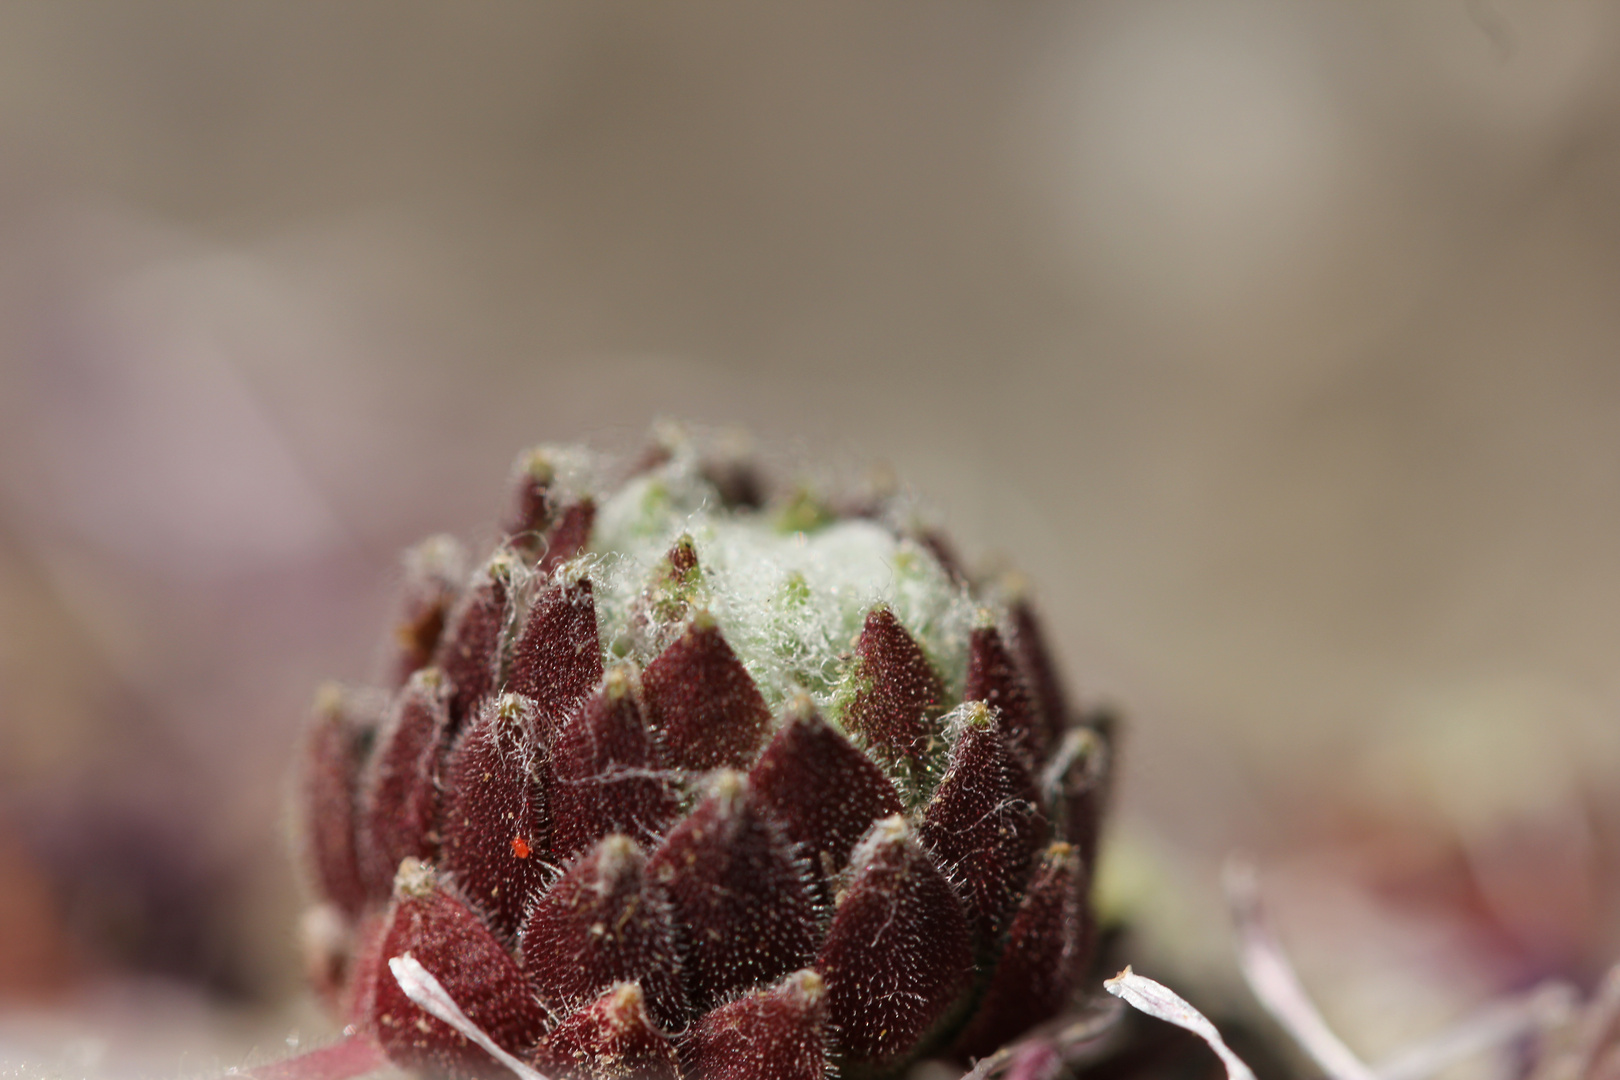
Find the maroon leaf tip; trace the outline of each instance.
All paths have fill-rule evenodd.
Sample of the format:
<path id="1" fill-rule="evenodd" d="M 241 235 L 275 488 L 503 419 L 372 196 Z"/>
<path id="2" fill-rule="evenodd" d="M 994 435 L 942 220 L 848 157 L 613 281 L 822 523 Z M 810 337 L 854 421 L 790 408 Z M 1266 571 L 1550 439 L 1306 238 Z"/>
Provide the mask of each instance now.
<path id="1" fill-rule="evenodd" d="M 556 1080 L 566 1077 L 578 1080 L 680 1080 L 680 1067 L 674 1044 L 650 1019 L 641 987 L 635 982 L 616 984 L 593 1003 L 564 1020 L 538 1047 L 533 1062 Z"/>
<path id="2" fill-rule="evenodd" d="M 674 583 L 683 585 L 692 583 L 693 576 L 698 572 L 698 562 L 694 544 L 690 535 L 683 534 L 672 547 L 667 556 L 669 567 L 668 577 Z"/>
<path id="3" fill-rule="evenodd" d="M 413 674 L 394 702 L 367 767 L 362 794 L 360 843 L 363 869 L 371 896 L 385 898 L 399 862 L 406 857 L 433 859 L 440 842 L 440 765 L 449 725 L 448 702 L 449 688 L 437 668 L 425 668 Z"/>
<path id="4" fill-rule="evenodd" d="M 760 691 L 710 615 L 701 611 L 693 618 L 686 632 L 648 665 L 642 679 L 649 719 L 658 734 L 666 760 L 678 769 L 703 770 L 721 767 L 746 768 L 754 757 L 770 724 L 770 713 Z"/>
<path id="5" fill-rule="evenodd" d="M 841 719 L 846 729 L 858 733 L 875 755 L 892 765 L 904 760 L 920 765 L 938 745 L 938 720 L 945 692 L 942 681 L 914 639 L 887 606 L 879 605 L 869 612 L 855 646 L 856 666 L 853 675 L 855 691 L 846 705 Z"/>
<path id="6" fill-rule="evenodd" d="M 664 899 L 649 889 L 644 854 L 631 838 L 617 834 L 608 836 L 579 860 L 535 903 L 525 922 L 520 951 L 529 983 L 545 1006 L 560 1015 L 581 1007 L 618 982 L 639 982 L 651 1014 L 665 1030 L 679 1030 L 686 1025 L 686 998 L 680 979 L 671 912 Z"/>
<path id="7" fill-rule="evenodd" d="M 1041 777 L 1041 785 L 1060 837 L 1077 848 L 1083 863 L 1088 869 L 1095 869 L 1103 813 L 1105 809 L 1109 768 L 1109 745 L 1102 733 L 1088 728 L 1077 728 L 1067 732 Z"/>
<path id="8" fill-rule="evenodd" d="M 649 862 L 649 876 L 669 899 L 677 926 L 681 928 L 682 965 L 688 995 L 696 1009 L 708 1008 L 729 992 L 770 981 L 805 964 L 814 953 L 819 928 L 805 868 L 795 856 L 789 839 L 757 806 L 743 775 L 727 770 L 718 774 L 707 797 L 669 834 Z"/>
<path id="9" fill-rule="evenodd" d="M 514 542 L 527 549 L 533 549 L 551 523 L 555 510 L 552 488 L 556 475 L 552 452 L 542 447 L 535 447 L 518 456 L 513 468 L 513 505 L 504 530 Z"/>
<path id="10" fill-rule="evenodd" d="M 969 579 L 961 559 L 954 546 L 942 530 L 932 528 L 925 528 L 917 536 L 918 541 L 934 558 L 954 583 L 967 586 Z"/>
<path id="11" fill-rule="evenodd" d="M 748 782 L 763 806 L 777 819 L 815 873 L 823 888 L 845 865 L 854 846 L 876 820 L 901 812 L 901 799 L 884 772 L 822 718 L 808 695 L 801 693 L 790 701 L 783 725 L 751 771 Z"/>
<path id="12" fill-rule="evenodd" d="M 918 843 L 902 816 L 881 819 L 856 849 L 851 860 L 852 880 L 841 899 L 815 965 L 826 980 L 829 1016 L 846 1062 L 857 1064 L 889 1064 L 917 1046 L 920 1038 L 940 1021 L 968 987 L 974 966 L 967 921 L 955 892 L 926 851 Z"/>
<path id="13" fill-rule="evenodd" d="M 405 555 L 405 578 L 400 616 L 394 635 L 397 652 L 394 668 L 396 684 L 401 684 L 415 671 L 430 663 L 437 648 L 464 575 L 465 552 L 453 537 L 433 536 L 411 549 Z"/>
<path id="14" fill-rule="evenodd" d="M 589 579 L 555 581 L 545 588 L 533 603 L 513 650 L 506 690 L 531 698 L 538 706 L 542 740 L 546 744 L 568 714 L 602 680 L 603 666 L 593 589 Z"/>
<path id="15" fill-rule="evenodd" d="M 635 673 L 627 664 L 608 669 L 600 689 L 571 716 L 556 739 L 551 753 L 553 841 L 556 858 L 564 861 L 613 831 L 645 839 L 660 836 L 675 818 L 678 807 L 674 791 L 658 765 L 652 740 L 645 726 L 637 697 Z"/>
<path id="16" fill-rule="evenodd" d="M 595 501 L 587 496 L 565 508 L 547 538 L 547 546 L 537 565 L 541 574 L 549 574 L 559 566 L 583 553 L 589 544 L 597 510 Z"/>
<path id="17" fill-rule="evenodd" d="M 501 641 L 512 613 L 512 598 L 524 573 L 521 564 L 509 552 L 499 551 L 489 559 L 451 616 L 449 628 L 439 645 L 434 662 L 450 681 L 453 689 L 449 707 L 452 732 L 459 731 L 476 711 L 481 701 L 494 690 L 500 658 Z"/>
<path id="18" fill-rule="evenodd" d="M 1010 609 L 1012 635 L 1011 645 L 1026 676 L 1040 716 L 1047 746 L 1055 745 L 1070 722 L 1069 698 L 1060 672 L 1053 658 L 1042 623 L 1020 584 L 1016 587 Z"/>
<path id="19" fill-rule="evenodd" d="M 998 711 L 1000 724 L 1010 747 L 1030 769 L 1045 757 L 1047 733 L 1023 673 L 1007 648 L 1000 633 L 986 612 L 970 636 L 968 672 L 963 700 L 984 702 Z"/>
<path id="20" fill-rule="evenodd" d="M 959 884 L 980 945 L 987 948 L 993 941 L 1027 877 L 1031 859 L 1041 843 L 1046 826 L 1034 785 L 1025 767 L 1010 750 L 991 709 L 982 702 L 971 702 L 960 708 L 961 733 L 953 749 L 949 767 L 926 810 L 920 836 Z"/>
<path id="21" fill-rule="evenodd" d="M 823 1080 L 829 1073 L 825 983 L 817 971 L 806 969 L 792 973 L 775 986 L 740 997 L 719 1007 L 697 1021 L 684 1043 L 684 1057 L 690 1075 L 707 1080 Z"/>
<path id="22" fill-rule="evenodd" d="M 1056 1015 L 1067 1003 L 1088 961 L 1093 931 L 1085 900 L 1087 877 L 1077 849 L 1061 841 L 1048 847 L 1038 860 L 1027 889 L 1008 930 L 1006 942 L 976 1014 L 953 1045 L 954 1052 L 961 1057 L 986 1056 L 1034 1024 Z"/>
<path id="23" fill-rule="evenodd" d="M 452 1077 L 499 1077 L 505 1072 L 487 1053 L 410 1001 L 391 974 L 385 959 L 410 952 L 440 983 L 472 1021 L 503 1047 L 531 1046 L 543 1030 L 545 1015 L 528 993 L 517 964 L 472 911 L 439 886 L 431 869 L 415 860 L 406 860 L 396 882 L 396 900 L 377 951 L 381 961 L 365 969 L 370 982 L 362 1025 L 373 1033 L 394 1063 Z"/>
<path id="24" fill-rule="evenodd" d="M 756 463 L 753 446 L 747 438 L 734 435 L 726 438 L 705 457 L 701 465 L 702 476 L 716 489 L 723 506 L 729 509 L 758 510 L 766 504 L 768 484 L 766 478 Z"/>
<path id="25" fill-rule="evenodd" d="M 443 820 L 443 864 L 469 900 L 487 914 L 497 933 L 510 937 L 519 927 L 524 908 L 547 877 L 546 857 L 549 853 L 549 818 L 543 787 L 536 779 L 544 768 L 536 731 L 536 711 L 532 701 L 510 694 L 491 700 L 451 753 L 445 767 L 448 791 Z"/>
<path id="26" fill-rule="evenodd" d="M 303 911 L 298 924 L 298 937 L 305 975 L 315 993 L 335 1012 L 342 1011 L 355 957 L 355 919 L 332 903 L 325 902 L 312 904 Z"/>
<path id="27" fill-rule="evenodd" d="M 683 629 L 683 625 L 703 601 L 705 590 L 695 546 L 690 535 L 683 535 L 672 546 L 650 582 L 636 601 L 632 616 L 630 633 L 637 646 L 648 654 L 660 653 Z"/>
<path id="28" fill-rule="evenodd" d="M 348 695 L 337 686 L 327 686 L 320 692 L 304 749 L 303 795 L 307 818 L 305 822 L 307 853 L 315 884 L 321 894 L 351 918 L 363 911 L 368 898 L 357 846 L 360 776 L 367 746 L 374 732 L 357 717 Z"/>

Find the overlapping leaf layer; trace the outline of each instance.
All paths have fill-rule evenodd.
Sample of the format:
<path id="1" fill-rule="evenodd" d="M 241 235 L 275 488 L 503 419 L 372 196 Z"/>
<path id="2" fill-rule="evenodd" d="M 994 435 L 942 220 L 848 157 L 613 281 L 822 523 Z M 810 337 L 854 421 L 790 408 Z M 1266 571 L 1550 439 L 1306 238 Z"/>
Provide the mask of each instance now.
<path id="1" fill-rule="evenodd" d="M 830 666 L 789 636 L 764 660 L 748 651 L 816 591 L 798 570 L 784 575 L 779 610 L 741 612 L 730 625 L 707 578 L 702 527 L 656 540 L 667 556 L 639 570 L 603 542 L 594 495 L 557 480 L 554 454 L 524 456 L 504 540 L 478 570 L 458 576 L 442 539 L 416 553 L 397 635 L 397 685 L 380 716 L 361 694 L 325 694 L 306 743 L 303 785 L 308 862 L 325 921 L 349 927 L 347 940 L 325 935 L 311 970 L 338 1010 L 400 1064 L 434 1076 L 498 1076 L 505 1070 L 465 1037 L 412 1004 L 392 978 L 387 959 L 410 952 L 494 1041 L 552 1077 L 688 1080 L 811 1080 L 893 1076 L 924 1055 L 971 1060 L 1066 1008 L 1090 954 L 1092 926 L 1087 897 L 1106 778 L 1106 732 L 1072 713 L 1034 612 L 1019 592 L 974 581 L 956 565 L 941 537 L 908 521 L 900 499 L 875 495 L 838 507 L 795 492 L 774 504 L 757 469 L 667 446 L 641 463 L 642 501 L 679 482 L 701 494 L 704 515 L 794 544 L 841 521 L 860 521 L 978 613 L 956 639 L 904 623 L 902 597 L 860 596 L 856 631 Z M 597 597 L 629 573 L 642 577 L 607 627 Z"/>

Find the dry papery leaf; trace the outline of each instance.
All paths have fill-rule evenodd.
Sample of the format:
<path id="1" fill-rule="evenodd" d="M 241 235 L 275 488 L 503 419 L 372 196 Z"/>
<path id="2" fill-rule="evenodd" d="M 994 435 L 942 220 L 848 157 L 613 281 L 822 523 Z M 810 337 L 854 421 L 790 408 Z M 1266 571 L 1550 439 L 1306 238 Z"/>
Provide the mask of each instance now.
<path id="1" fill-rule="evenodd" d="M 1535 1080 L 1601 1080 L 1613 1074 L 1620 1059 L 1620 964 L 1615 967 L 1591 999 L 1583 1002 L 1574 986 L 1552 979 L 1526 992 L 1494 1001 L 1456 1024 L 1372 1066 L 1363 1061 L 1330 1028 L 1306 992 L 1266 916 L 1254 867 L 1246 859 L 1230 858 L 1224 875 L 1228 901 L 1238 934 L 1241 966 L 1247 983 L 1261 1005 L 1329 1080 L 1424 1080 L 1470 1057 L 1535 1040 L 1522 1075 Z M 1253 1080 L 1252 1070 L 1230 1050 L 1213 1024 L 1174 991 L 1127 968 L 1104 985 L 1106 989 L 1139 1010 L 1199 1035 L 1221 1059 L 1231 1080 Z"/>

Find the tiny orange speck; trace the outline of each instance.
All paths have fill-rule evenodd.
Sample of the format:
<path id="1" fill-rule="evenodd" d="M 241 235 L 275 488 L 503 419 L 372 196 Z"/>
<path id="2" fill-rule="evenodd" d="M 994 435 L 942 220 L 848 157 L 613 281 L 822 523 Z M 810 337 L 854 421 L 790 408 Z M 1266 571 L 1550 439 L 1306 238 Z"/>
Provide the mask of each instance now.
<path id="1" fill-rule="evenodd" d="M 521 859 L 526 858 L 531 854 L 531 848 L 527 841 L 521 836 L 517 836 L 512 839 L 511 844 L 515 856 Z"/>

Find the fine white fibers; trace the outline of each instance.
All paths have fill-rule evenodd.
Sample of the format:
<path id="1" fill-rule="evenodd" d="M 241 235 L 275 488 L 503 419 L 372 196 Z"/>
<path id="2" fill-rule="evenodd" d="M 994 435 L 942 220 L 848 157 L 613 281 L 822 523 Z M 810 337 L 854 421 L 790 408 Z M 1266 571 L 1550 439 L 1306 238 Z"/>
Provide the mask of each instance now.
<path id="1" fill-rule="evenodd" d="M 887 603 L 939 671 L 950 696 L 959 698 L 965 677 L 967 645 L 976 613 L 975 603 L 925 548 L 872 520 L 848 519 L 805 531 L 783 531 L 773 511 L 727 511 L 689 458 L 680 457 L 631 481 L 599 506 L 591 551 L 580 569 L 593 580 L 602 636 L 610 654 L 648 663 L 632 626 L 645 591 L 666 571 L 665 557 L 682 534 L 691 536 L 702 579 L 692 595 L 693 606 L 707 609 L 775 712 L 800 687 L 827 711 L 847 657 L 870 609 Z"/>

